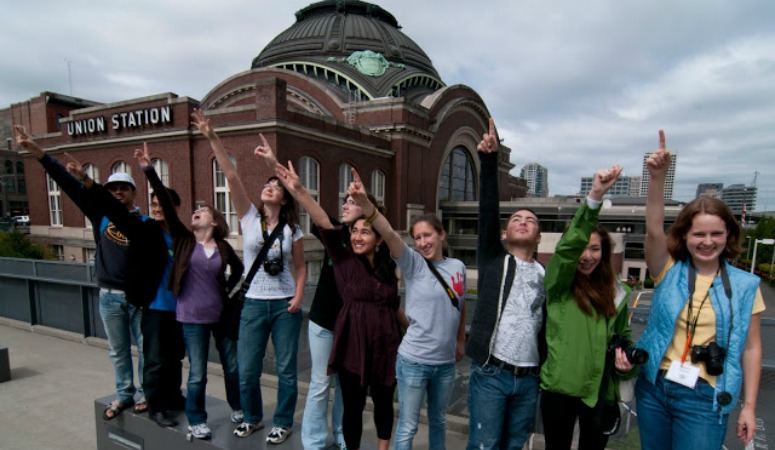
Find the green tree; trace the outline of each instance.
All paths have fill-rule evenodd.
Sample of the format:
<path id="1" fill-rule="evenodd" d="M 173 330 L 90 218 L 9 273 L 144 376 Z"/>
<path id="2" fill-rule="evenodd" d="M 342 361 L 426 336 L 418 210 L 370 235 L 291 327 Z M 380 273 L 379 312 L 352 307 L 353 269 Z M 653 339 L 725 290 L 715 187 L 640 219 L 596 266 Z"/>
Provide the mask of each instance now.
<path id="1" fill-rule="evenodd" d="M 0 257 L 26 258 L 31 259 L 56 259 L 50 247 L 34 243 L 29 239 L 27 235 L 21 233 L 17 230 L 13 230 L 9 232 L 0 232 Z"/>

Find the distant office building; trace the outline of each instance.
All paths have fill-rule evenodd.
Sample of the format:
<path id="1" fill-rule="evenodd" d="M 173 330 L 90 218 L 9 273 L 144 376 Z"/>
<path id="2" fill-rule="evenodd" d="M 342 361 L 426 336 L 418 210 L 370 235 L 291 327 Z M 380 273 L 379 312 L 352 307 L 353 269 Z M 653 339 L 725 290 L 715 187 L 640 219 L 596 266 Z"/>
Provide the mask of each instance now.
<path id="1" fill-rule="evenodd" d="M 698 185 L 695 198 L 705 197 L 710 198 L 720 198 L 723 187 L 723 183 L 703 183 Z"/>
<path id="2" fill-rule="evenodd" d="M 634 176 L 630 178 L 630 189 L 628 195 L 630 197 L 639 197 L 641 188 L 642 180 L 642 176 Z"/>
<path id="3" fill-rule="evenodd" d="M 528 195 L 531 197 L 544 198 L 548 197 L 549 192 L 548 183 L 548 169 L 537 163 L 527 163 L 521 170 L 520 177 L 526 180 L 528 188 Z"/>
<path id="4" fill-rule="evenodd" d="M 672 199 L 675 180 L 675 171 L 677 163 L 677 153 L 671 153 L 671 164 L 668 170 L 665 183 L 664 196 L 665 199 Z M 650 177 L 647 167 L 647 160 L 653 152 L 646 152 L 643 158 L 642 177 L 639 196 L 646 197 L 647 195 Z"/>
<path id="5" fill-rule="evenodd" d="M 612 197 L 624 197 L 631 196 L 631 191 L 633 179 L 637 178 L 638 189 L 640 182 L 640 177 L 636 177 L 620 176 L 612 187 L 609 189 L 607 194 Z M 592 177 L 581 177 L 581 186 L 579 194 L 586 197 L 591 190 L 594 178 Z"/>
<path id="6" fill-rule="evenodd" d="M 727 204 L 735 215 L 741 215 L 743 210 L 743 205 L 745 205 L 748 212 L 755 210 L 756 204 L 757 188 L 754 186 L 746 186 L 742 184 L 734 184 L 722 189 L 721 194 L 721 200 Z"/>

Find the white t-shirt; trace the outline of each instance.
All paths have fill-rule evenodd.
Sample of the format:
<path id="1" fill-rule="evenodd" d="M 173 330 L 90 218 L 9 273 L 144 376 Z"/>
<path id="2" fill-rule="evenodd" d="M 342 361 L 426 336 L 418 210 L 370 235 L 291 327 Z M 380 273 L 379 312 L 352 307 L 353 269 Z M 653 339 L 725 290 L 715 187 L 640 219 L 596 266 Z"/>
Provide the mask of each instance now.
<path id="1" fill-rule="evenodd" d="M 251 298 L 262 299 L 283 299 L 295 296 L 295 282 L 290 270 L 292 244 L 304 236 L 299 227 L 292 229 L 289 225 L 285 225 L 282 233 L 273 242 L 264 261 L 280 260 L 280 245 L 282 241 L 282 260 L 283 270 L 276 276 L 269 275 L 265 270 L 262 263 L 252 281 L 246 296 Z M 263 245 L 264 239 L 262 231 L 260 212 L 251 204 L 250 208 L 246 215 L 240 219 L 243 236 L 243 253 L 246 275 Z"/>
<path id="2" fill-rule="evenodd" d="M 507 363 L 521 367 L 538 366 L 540 361 L 538 349 L 538 337 L 543 319 L 543 306 L 545 302 L 545 296 L 544 279 L 545 271 L 543 266 L 535 261 L 527 262 L 515 258 L 517 266 L 515 275 L 508 299 L 500 319 L 493 344 L 492 352 L 493 356 Z"/>

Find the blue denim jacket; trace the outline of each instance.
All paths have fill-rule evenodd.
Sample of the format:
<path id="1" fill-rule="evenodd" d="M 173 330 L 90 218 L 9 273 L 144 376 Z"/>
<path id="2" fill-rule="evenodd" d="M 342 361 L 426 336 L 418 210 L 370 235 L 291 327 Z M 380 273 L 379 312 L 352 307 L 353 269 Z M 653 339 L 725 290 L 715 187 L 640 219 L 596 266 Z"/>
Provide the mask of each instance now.
<path id="1" fill-rule="evenodd" d="M 758 277 L 724 263 L 729 277 L 733 297 L 730 302 L 721 283 L 714 283 L 710 292 L 711 303 L 716 315 L 716 342 L 727 351 L 723 374 L 717 377 L 713 408 L 718 409 L 717 394 L 725 390 L 732 395 L 732 402 L 721 409 L 722 414 L 727 414 L 736 406 L 742 381 L 742 373 L 741 360 L 747 338 L 753 304 L 760 281 Z M 651 357 L 642 368 L 642 372 L 648 381 L 655 383 L 661 360 L 673 338 L 676 321 L 689 296 L 688 279 L 689 262 L 677 261 L 654 291 L 648 326 L 636 346 L 647 351 Z M 730 305 L 732 309 L 732 332 L 728 343 L 730 316 Z"/>

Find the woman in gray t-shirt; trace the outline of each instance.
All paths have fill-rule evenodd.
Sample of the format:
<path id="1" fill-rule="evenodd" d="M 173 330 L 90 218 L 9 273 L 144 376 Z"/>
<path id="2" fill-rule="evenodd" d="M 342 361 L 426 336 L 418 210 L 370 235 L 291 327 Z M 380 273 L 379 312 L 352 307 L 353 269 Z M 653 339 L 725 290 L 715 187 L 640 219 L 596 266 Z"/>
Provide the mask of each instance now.
<path id="1" fill-rule="evenodd" d="M 445 449 L 446 411 L 454 383 L 455 363 L 464 355 L 465 333 L 465 266 L 460 260 L 443 257 L 443 246 L 446 234 L 439 219 L 434 214 L 424 214 L 413 219 L 410 229 L 417 251 L 411 250 L 389 223 L 369 201 L 357 173 L 348 193 L 360 204 L 367 219 L 382 236 L 403 275 L 406 285 L 405 309 L 407 330 L 399 349 L 396 364 L 400 411 L 395 437 L 395 450 L 410 449 L 417 430 L 421 406 L 426 395 L 429 426 L 429 448 Z"/>

